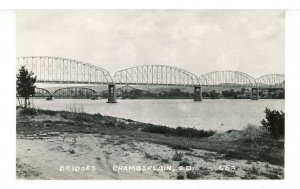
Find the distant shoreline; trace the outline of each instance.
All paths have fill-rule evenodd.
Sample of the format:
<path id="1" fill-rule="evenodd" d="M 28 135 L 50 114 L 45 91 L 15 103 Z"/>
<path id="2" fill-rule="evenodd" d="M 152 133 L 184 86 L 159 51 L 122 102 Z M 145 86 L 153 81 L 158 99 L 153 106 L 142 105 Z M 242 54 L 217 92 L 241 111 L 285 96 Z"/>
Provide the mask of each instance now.
<path id="1" fill-rule="evenodd" d="M 174 100 L 179 99 L 177 100 L 185 99 L 189 99 L 193 100 L 195 98 L 191 97 L 164 97 L 166 98 L 158 97 L 143 97 L 129 98 L 115 97 L 118 99 L 127 99 L 131 100 L 138 99 L 167 99 Z M 201 99 L 212 100 L 243 100 L 247 99 L 251 100 L 251 98 L 216 98 L 204 97 Z M 53 97 L 53 99 L 89 99 L 96 100 L 98 99 L 86 98 L 67 98 Z M 265 100 L 263 99 L 272 100 L 286 100 L 283 98 L 260 98 L 260 100 Z M 30 97 L 33 99 L 45 99 L 48 97 Z M 99 97 L 102 99 L 107 99 L 107 97 Z"/>

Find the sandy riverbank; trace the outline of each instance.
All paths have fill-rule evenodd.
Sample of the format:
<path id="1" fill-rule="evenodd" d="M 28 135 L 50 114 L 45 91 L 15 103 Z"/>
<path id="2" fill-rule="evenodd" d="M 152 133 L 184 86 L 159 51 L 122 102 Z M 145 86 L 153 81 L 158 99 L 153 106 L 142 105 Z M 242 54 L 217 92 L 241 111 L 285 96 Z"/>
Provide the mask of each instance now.
<path id="1" fill-rule="evenodd" d="M 142 124 L 136 122 L 114 118 L 103 117 L 97 121 L 90 123 L 88 119 L 82 121 L 66 119 L 62 114 L 39 112 L 38 114 L 28 115 L 20 115 L 18 112 L 17 121 L 17 178 L 20 179 L 183 179 L 283 179 L 284 171 L 283 165 L 266 161 L 256 160 L 256 152 L 253 148 L 253 155 L 248 157 L 246 152 L 239 153 L 237 149 L 241 149 L 241 146 L 234 146 L 230 143 L 226 144 L 221 140 L 222 145 L 233 146 L 229 149 L 219 150 L 225 146 L 218 146 L 218 142 L 208 139 L 191 139 L 183 137 L 166 136 L 161 134 L 141 132 L 139 127 L 135 128 L 132 124 Z M 118 126 L 108 127 L 106 122 L 110 122 L 117 119 Z M 133 167 L 137 170 L 128 170 L 129 166 Z M 78 132 L 77 126 L 84 132 Z M 184 148 L 186 144 L 192 148 Z M 244 147 L 243 151 L 251 149 Z M 161 170 L 165 168 L 169 169 L 171 166 L 171 170 Z M 127 127 L 121 124 L 122 123 L 129 126 Z M 183 145 L 178 147 L 178 143 Z M 139 170 L 140 166 L 144 170 Z M 174 145 L 175 141 L 179 142 Z M 81 169 L 79 172 L 77 168 Z"/>

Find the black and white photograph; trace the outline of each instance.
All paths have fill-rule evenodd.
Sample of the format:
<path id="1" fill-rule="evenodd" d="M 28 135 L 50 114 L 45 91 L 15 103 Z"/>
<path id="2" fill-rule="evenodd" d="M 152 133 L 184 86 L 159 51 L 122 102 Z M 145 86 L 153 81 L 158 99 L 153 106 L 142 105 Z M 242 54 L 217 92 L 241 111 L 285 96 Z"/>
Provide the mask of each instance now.
<path id="1" fill-rule="evenodd" d="M 33 10 L 16 10 L 16 76 L 16 180 L 245 180 L 283 180 L 285 176 L 285 31 L 286 11 L 278 9 L 270 10 L 247 9 L 233 10 L 179 9 L 126 9 L 54 10 L 37 9 Z"/>

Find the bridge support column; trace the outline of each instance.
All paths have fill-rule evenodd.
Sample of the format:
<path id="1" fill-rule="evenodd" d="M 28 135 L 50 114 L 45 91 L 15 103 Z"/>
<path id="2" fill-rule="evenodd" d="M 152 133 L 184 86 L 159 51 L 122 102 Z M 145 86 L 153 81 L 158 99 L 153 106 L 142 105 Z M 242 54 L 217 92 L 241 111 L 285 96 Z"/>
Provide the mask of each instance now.
<path id="1" fill-rule="evenodd" d="M 202 90 L 201 86 L 194 86 L 194 101 L 202 101 Z"/>
<path id="2" fill-rule="evenodd" d="M 109 84 L 108 87 L 108 99 L 107 103 L 117 103 L 115 95 L 115 89 L 116 85 L 114 84 Z"/>
<path id="3" fill-rule="evenodd" d="M 251 100 L 259 100 L 259 89 L 256 87 L 255 87 L 251 89 Z"/>

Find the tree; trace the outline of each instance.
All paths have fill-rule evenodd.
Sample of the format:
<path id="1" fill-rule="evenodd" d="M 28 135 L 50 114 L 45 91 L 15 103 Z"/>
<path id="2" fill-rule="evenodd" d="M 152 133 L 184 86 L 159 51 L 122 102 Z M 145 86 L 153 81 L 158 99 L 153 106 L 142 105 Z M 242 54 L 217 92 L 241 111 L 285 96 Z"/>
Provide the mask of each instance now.
<path id="1" fill-rule="evenodd" d="M 36 77 L 37 76 L 33 77 L 34 73 L 30 72 L 30 74 L 26 68 L 25 70 L 25 66 L 23 66 L 19 69 L 19 73 L 17 75 L 17 82 L 16 80 L 17 88 L 17 94 L 22 97 L 24 98 L 25 102 L 25 108 L 27 108 L 27 100 L 29 99 L 30 95 L 35 95 L 35 90 L 36 86 L 34 85 L 36 81 Z"/>
<path id="2" fill-rule="evenodd" d="M 219 93 L 214 90 L 210 92 L 210 95 L 211 99 L 215 99 L 219 97 L 220 93 Z"/>
<path id="3" fill-rule="evenodd" d="M 265 114 L 266 120 L 264 119 L 261 121 L 262 127 L 270 132 L 275 139 L 284 138 L 285 124 L 285 113 L 281 111 L 274 110 L 272 111 L 268 108 L 265 109 Z"/>

